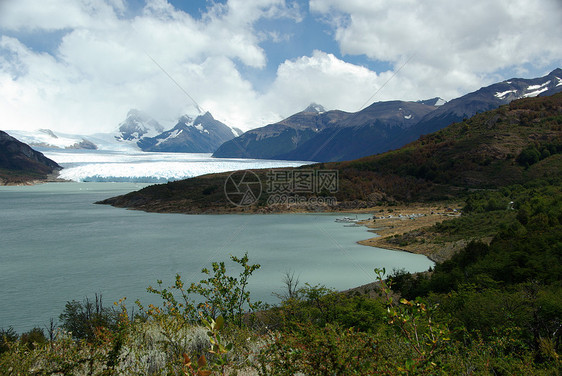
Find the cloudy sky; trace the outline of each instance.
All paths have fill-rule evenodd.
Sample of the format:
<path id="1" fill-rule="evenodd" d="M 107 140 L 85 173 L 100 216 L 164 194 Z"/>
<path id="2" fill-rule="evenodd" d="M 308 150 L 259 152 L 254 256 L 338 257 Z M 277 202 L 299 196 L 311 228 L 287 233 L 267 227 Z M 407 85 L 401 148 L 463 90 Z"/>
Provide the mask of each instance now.
<path id="1" fill-rule="evenodd" d="M 46 129 L 84 134 L 114 131 L 132 107 L 143 110 L 170 128 L 180 115 L 196 113 L 193 101 L 224 123 L 246 130 L 279 120 L 303 109 L 313 101 L 327 108 L 354 112 L 375 101 L 399 99 L 416 100 L 439 96 L 448 100 L 492 83 L 513 77 L 538 77 L 562 65 L 562 0 L 439 0 L 427 1 L 405 0 L 0 0 L 0 129 Z"/>

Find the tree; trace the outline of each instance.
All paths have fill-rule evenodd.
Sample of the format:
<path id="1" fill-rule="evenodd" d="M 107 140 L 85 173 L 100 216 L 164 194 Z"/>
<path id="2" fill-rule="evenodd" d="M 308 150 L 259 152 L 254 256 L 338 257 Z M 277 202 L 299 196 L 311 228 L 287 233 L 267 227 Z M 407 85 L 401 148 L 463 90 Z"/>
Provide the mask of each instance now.
<path id="1" fill-rule="evenodd" d="M 533 164 L 537 163 L 540 159 L 541 155 L 538 150 L 534 147 L 528 147 L 521 152 L 517 159 L 517 161 L 521 166 L 528 167 Z"/>

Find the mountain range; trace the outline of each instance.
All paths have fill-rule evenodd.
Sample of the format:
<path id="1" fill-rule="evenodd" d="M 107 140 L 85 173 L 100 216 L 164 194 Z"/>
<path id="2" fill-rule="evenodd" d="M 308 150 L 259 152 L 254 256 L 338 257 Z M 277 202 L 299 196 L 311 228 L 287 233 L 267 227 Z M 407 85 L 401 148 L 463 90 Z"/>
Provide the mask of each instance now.
<path id="1" fill-rule="evenodd" d="M 66 134 L 43 129 L 34 132 L 20 131 L 7 131 L 11 135 L 33 147 L 76 149 L 137 150 L 157 152 L 214 153 L 213 157 L 316 161 L 325 162 L 350 160 L 399 148 L 417 139 L 423 135 L 432 133 L 450 124 L 498 107 L 520 98 L 550 95 L 562 91 L 562 69 L 557 69 L 543 77 L 531 79 L 515 78 L 491 85 L 447 102 L 438 97 L 415 102 L 397 101 L 376 102 L 360 111 L 353 113 L 337 110 L 326 111 L 321 105 L 312 104 L 304 110 L 276 123 L 248 131 L 244 133 L 217 120 L 209 113 L 181 116 L 172 129 L 164 130 L 163 126 L 144 112 L 134 109 L 129 111 L 125 120 L 119 124 L 115 132 L 85 136 Z"/>
<path id="2" fill-rule="evenodd" d="M 207 111 L 205 114 L 194 117 L 187 116 L 182 116 L 173 128 L 152 137 L 142 137 L 138 139 L 137 144 L 140 149 L 144 151 L 155 152 L 175 152 L 198 153 L 212 153 L 222 144 L 234 138 L 240 133 L 217 120 Z"/>
<path id="3" fill-rule="evenodd" d="M 115 131 L 110 133 L 98 133 L 90 135 L 80 135 L 55 132 L 49 129 L 40 129 L 33 131 L 10 130 L 6 132 L 33 147 L 49 149 L 90 149 L 165 152 L 202 153 L 212 153 L 223 143 L 243 133 L 242 131 L 236 128 L 232 128 L 217 120 L 209 113 L 191 116 L 183 114 L 172 129 L 166 131 L 160 123 L 144 112 L 136 109 L 131 109 L 127 114 L 126 119 L 120 123 Z"/>
<path id="4" fill-rule="evenodd" d="M 427 201 L 457 199 L 474 190 L 498 189 L 507 185 L 520 184 L 536 179 L 558 178 L 562 169 L 562 92 L 550 96 L 521 99 L 450 125 L 434 133 L 427 135 L 399 149 L 350 161 L 322 163 L 284 170 L 286 177 L 325 171 L 338 171 L 338 188 L 332 193 L 338 202 L 323 204 L 316 200 L 295 200 L 293 207 L 286 204 L 268 204 L 272 193 L 264 190 L 252 206 L 234 206 L 229 202 L 224 190 L 225 184 L 231 176 L 227 173 L 209 175 L 147 187 L 139 191 L 108 199 L 98 203 L 157 212 L 198 213 L 271 212 L 293 210 L 318 211 L 341 210 L 354 210 L 399 201 Z M 252 170 L 254 179 L 264 185 L 271 181 L 271 169 Z M 315 198 L 316 193 L 299 192 L 293 194 L 300 198 Z M 319 192 L 318 197 L 324 197 L 324 192 Z"/>
<path id="5" fill-rule="evenodd" d="M 325 111 L 321 106 L 313 105 L 305 110 L 277 123 L 251 130 L 223 144 L 212 156 L 230 158 L 256 158 L 317 161 L 324 162 L 349 160 L 380 153 L 397 148 L 417 139 L 422 135 L 432 133 L 454 122 L 469 118 L 478 113 L 493 109 L 517 99 L 529 97 L 550 95 L 562 91 L 562 69 L 556 69 L 546 76 L 533 79 L 515 78 L 488 86 L 445 103 L 439 98 L 416 102 L 392 101 L 375 103 L 355 114 L 341 111 Z"/>

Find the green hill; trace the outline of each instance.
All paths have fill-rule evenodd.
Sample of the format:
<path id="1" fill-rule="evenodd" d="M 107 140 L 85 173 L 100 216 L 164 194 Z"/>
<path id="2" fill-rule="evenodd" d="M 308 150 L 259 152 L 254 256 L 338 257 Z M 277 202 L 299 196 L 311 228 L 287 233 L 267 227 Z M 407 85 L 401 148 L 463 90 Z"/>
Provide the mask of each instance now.
<path id="1" fill-rule="evenodd" d="M 100 203 L 149 211 L 193 213 L 242 212 L 268 212 L 292 209 L 311 210 L 349 210 L 373 206 L 384 202 L 405 201 L 425 201 L 445 199 L 459 196 L 474 190 L 495 188 L 559 174 L 562 168 L 562 93 L 553 96 L 522 99 L 494 110 L 477 115 L 465 121 L 453 124 L 438 132 L 423 136 L 418 140 L 397 150 L 346 162 L 324 163 L 301 167 L 292 171 L 325 170 L 337 170 L 339 177 L 339 186 L 335 196 L 337 203 L 332 205 L 316 204 L 297 204 L 289 208 L 285 205 L 268 205 L 268 170 L 254 170 L 262 183 L 262 194 L 254 205 L 242 207 L 233 206 L 227 199 L 224 189 L 228 173 L 215 174 L 159 185 L 151 186 L 137 192 L 105 200 Z M 298 193 L 300 197 L 310 198 L 316 194 Z M 331 196 L 325 191 L 317 194 L 322 197 Z"/>

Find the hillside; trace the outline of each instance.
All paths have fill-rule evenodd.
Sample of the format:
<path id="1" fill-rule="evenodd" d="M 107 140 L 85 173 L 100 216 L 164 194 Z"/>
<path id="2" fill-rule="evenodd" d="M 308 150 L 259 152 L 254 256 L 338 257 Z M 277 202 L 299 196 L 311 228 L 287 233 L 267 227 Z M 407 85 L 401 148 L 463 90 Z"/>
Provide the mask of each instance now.
<path id="1" fill-rule="evenodd" d="M 269 194 L 267 190 L 268 170 L 255 171 L 261 182 L 263 189 L 258 201 L 254 205 L 241 207 L 230 204 L 225 195 L 225 182 L 229 173 L 208 175 L 186 180 L 151 186 L 137 192 L 105 200 L 99 203 L 148 211 L 190 213 L 247 212 L 265 212 L 295 210 L 346 210 L 363 208 L 386 202 L 403 201 L 426 201 L 455 197 L 476 189 L 494 188 L 524 182 L 530 179 L 546 176 L 559 175 L 562 169 L 562 92 L 552 96 L 521 99 L 491 111 L 477 115 L 468 120 L 453 124 L 442 130 L 424 137 L 398 150 L 346 162 L 327 163 L 301 167 L 291 171 L 328 170 L 337 170 L 339 175 L 339 190 L 334 194 L 338 203 L 334 205 L 309 204 L 285 205 L 267 205 Z M 320 197 L 330 196 L 329 192 L 319 192 Z M 314 194 L 298 193 L 302 197 L 310 197 Z"/>
<path id="2" fill-rule="evenodd" d="M 62 168 L 55 162 L 46 157 L 41 153 L 34 150 L 26 144 L 21 142 L 0 130 L 0 185 L 13 184 L 25 184 L 34 181 L 47 179 L 47 175 Z"/>

